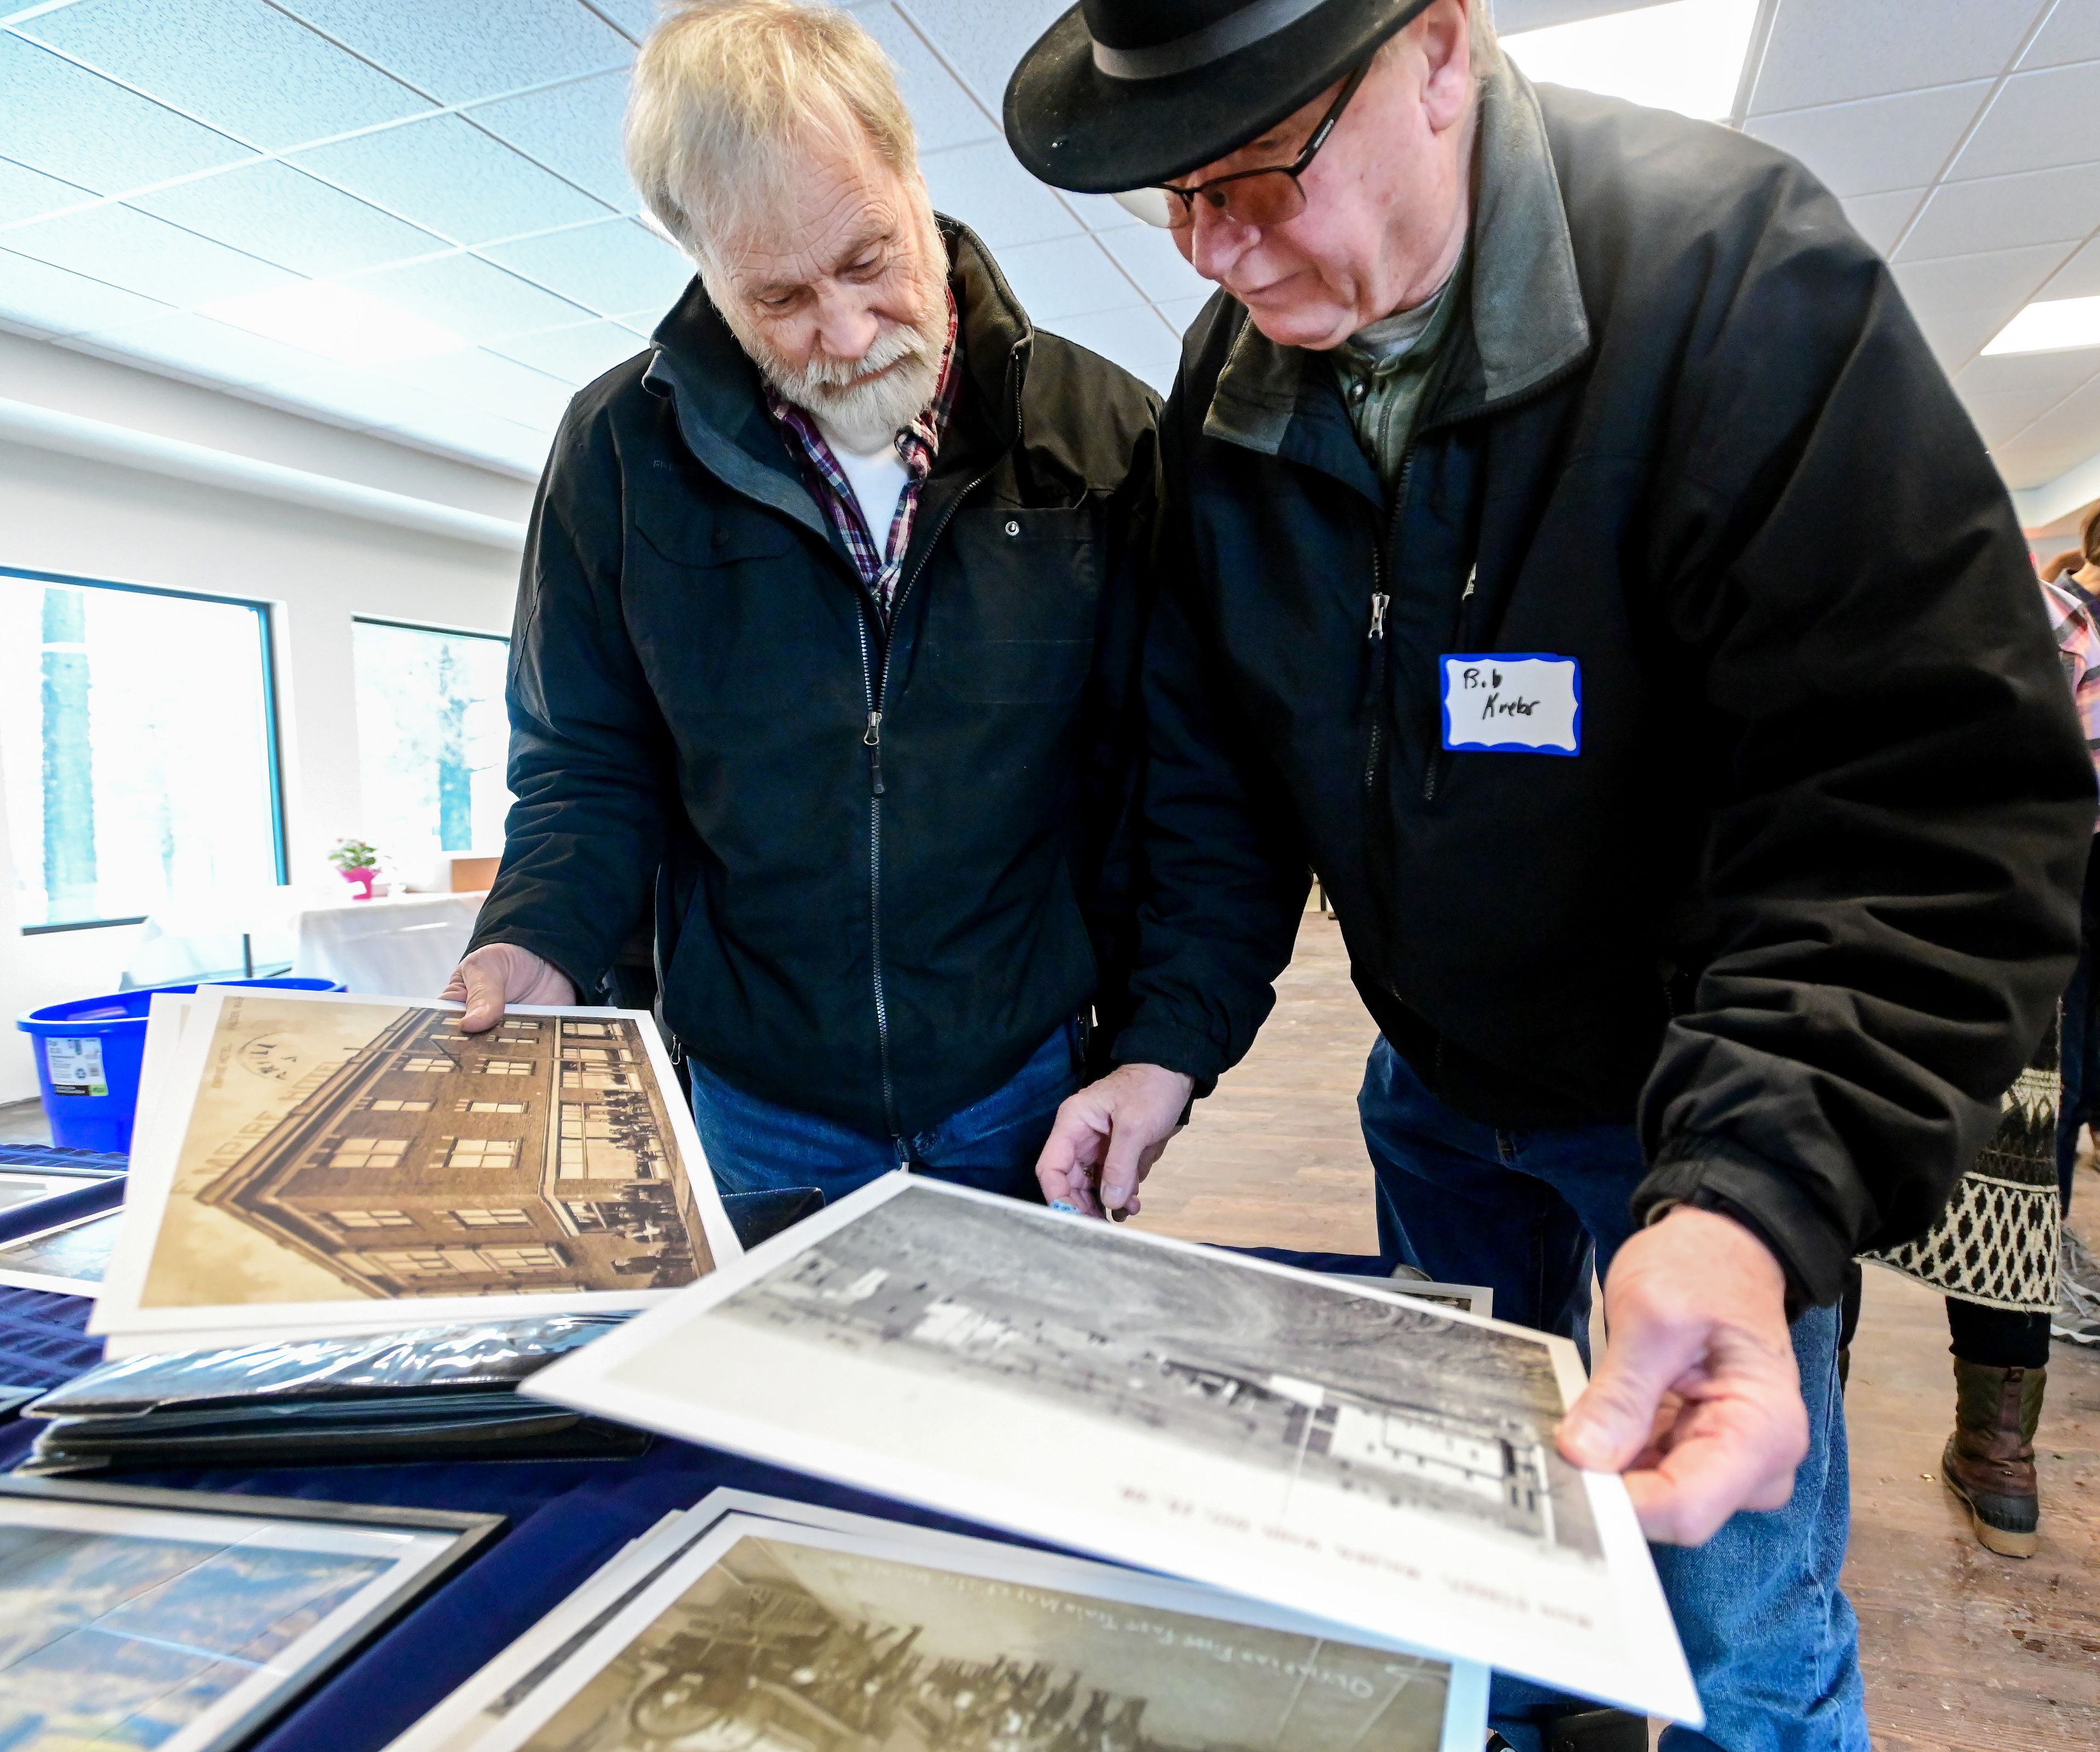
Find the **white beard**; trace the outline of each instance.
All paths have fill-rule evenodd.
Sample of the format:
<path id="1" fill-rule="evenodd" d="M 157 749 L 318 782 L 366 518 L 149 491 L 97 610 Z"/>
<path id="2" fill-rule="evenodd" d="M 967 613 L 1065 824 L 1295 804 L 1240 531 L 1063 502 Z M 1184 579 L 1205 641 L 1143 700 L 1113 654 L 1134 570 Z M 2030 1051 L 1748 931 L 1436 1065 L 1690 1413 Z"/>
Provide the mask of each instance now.
<path id="1" fill-rule="evenodd" d="M 761 352 L 756 355 L 761 369 L 783 397 L 808 411 L 824 430 L 857 454 L 871 454 L 888 444 L 926 408 L 938 387 L 941 358 L 946 339 L 946 310 L 941 309 L 937 325 L 893 327 L 878 337 L 860 360 L 850 362 L 818 359 L 795 368 Z M 873 371 L 883 374 L 864 382 Z"/>

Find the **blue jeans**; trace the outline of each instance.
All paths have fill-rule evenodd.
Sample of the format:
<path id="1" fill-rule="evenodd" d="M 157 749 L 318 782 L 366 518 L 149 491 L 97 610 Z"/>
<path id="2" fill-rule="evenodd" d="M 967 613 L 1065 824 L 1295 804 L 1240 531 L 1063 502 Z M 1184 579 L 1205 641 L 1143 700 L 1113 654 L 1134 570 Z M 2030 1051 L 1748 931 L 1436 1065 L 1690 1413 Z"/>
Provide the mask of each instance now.
<path id="1" fill-rule="evenodd" d="M 1661 1738 L 1668 1752 L 1866 1752 L 1868 1746 L 1854 1612 L 1839 1587 L 1850 1516 L 1846 1449 L 1836 1367 L 1838 1310 L 1813 1309 L 1795 1322 L 1792 1333 L 1811 1423 L 1811 1445 L 1788 1507 L 1771 1513 L 1738 1513 L 1704 1547 L 1651 1547 L 1708 1719 L 1704 1734 L 1674 1726 Z M 1412 1264 L 1436 1279 L 1491 1286 L 1496 1317 L 1573 1339 L 1586 1357 L 1591 1259 L 1603 1272 L 1631 1231 L 1628 1203 L 1646 1168 L 1633 1128 L 1609 1124 L 1507 1133 L 1462 1118 L 1433 1096 L 1383 1038 L 1370 1053 L 1358 1107 L 1375 1176 L 1381 1250 L 1389 1261 Z M 1575 1705 L 1536 1685 L 1497 1675 L 1492 1692 L 1491 1719 L 1518 1752 L 1540 1752 L 1542 1721 Z"/>
<path id="2" fill-rule="evenodd" d="M 735 1088 L 695 1060 L 689 1061 L 695 1123 L 717 1187 L 724 1194 L 815 1187 L 830 1203 L 901 1166 L 943 1180 L 1040 1203 L 1042 1198 L 1033 1170 L 1061 1102 L 1078 1087 L 1077 1026 L 1068 1023 L 1057 1030 L 1005 1085 L 934 1126 L 902 1140 L 860 1132 L 834 1121 L 774 1104 Z"/>

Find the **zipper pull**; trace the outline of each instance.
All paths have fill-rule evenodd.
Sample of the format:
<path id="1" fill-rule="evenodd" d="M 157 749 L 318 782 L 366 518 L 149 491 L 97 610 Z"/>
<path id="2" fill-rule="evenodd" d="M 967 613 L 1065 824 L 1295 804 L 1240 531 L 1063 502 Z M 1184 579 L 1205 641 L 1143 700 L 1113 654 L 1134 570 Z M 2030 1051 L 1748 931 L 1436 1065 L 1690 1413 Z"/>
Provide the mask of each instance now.
<path id="1" fill-rule="evenodd" d="M 1387 593 L 1374 590 L 1371 597 L 1371 618 L 1368 637 L 1374 640 L 1382 640 L 1384 636 L 1384 621 L 1391 596 Z"/>
<path id="2" fill-rule="evenodd" d="M 1462 601 L 1468 600 L 1475 594 L 1477 580 L 1477 563 L 1469 570 L 1469 574 L 1462 597 Z"/>
<path id="3" fill-rule="evenodd" d="M 867 725 L 862 741 L 870 752 L 871 774 L 873 795 L 879 797 L 885 793 L 880 763 L 880 728 L 883 714 L 880 709 L 871 709 L 868 712 Z"/>

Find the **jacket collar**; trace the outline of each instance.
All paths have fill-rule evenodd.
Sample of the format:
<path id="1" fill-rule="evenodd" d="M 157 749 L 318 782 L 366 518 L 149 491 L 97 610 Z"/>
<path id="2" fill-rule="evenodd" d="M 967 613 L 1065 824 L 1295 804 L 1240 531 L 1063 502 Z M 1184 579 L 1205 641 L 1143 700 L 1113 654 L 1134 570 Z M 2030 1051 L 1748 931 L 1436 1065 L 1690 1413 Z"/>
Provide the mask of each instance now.
<path id="1" fill-rule="evenodd" d="M 1432 416 L 1439 420 L 1462 417 L 1526 394 L 1586 356 L 1590 338 L 1566 214 L 1535 90 L 1504 56 L 1482 78 L 1466 329 L 1477 369 L 1446 373 Z M 1306 392 L 1329 373 L 1307 372 L 1308 352 L 1270 342 L 1241 311 L 1240 324 L 1217 380 L 1203 427 L 1206 434 L 1265 454 L 1281 455 L 1295 418 L 1311 411 Z M 1321 434 L 1294 434 L 1290 448 L 1330 449 Z"/>
<path id="2" fill-rule="evenodd" d="M 682 439 L 697 459 L 726 485 L 789 515 L 829 542 L 833 538 L 828 521 L 807 489 L 765 407 L 762 380 L 696 277 L 651 336 L 655 351 L 642 380 L 646 387 L 671 402 Z M 1020 392 L 1034 331 L 995 263 L 969 228 L 945 217 L 937 218 L 950 257 L 950 280 L 958 310 L 964 369 L 990 425 L 1003 446 L 1019 437 Z"/>

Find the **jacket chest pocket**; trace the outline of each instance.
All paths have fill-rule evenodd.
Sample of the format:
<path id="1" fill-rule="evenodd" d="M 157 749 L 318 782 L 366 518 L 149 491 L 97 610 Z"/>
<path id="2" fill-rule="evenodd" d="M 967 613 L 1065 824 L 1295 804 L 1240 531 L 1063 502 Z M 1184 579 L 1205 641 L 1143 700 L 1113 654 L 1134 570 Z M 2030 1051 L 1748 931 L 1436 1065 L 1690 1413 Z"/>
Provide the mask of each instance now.
<path id="1" fill-rule="evenodd" d="M 925 662 L 929 680 L 954 698 L 983 704 L 1059 704 L 1078 698 L 1091 670 L 1103 568 L 1100 515 L 1089 504 L 1070 509 L 977 507 L 958 512 L 948 531 L 940 576 L 929 595 Z"/>
<path id="2" fill-rule="evenodd" d="M 849 654 L 840 659 L 836 617 L 826 611 L 821 561 L 806 553 L 794 527 L 756 506 L 712 505 L 694 499 L 639 500 L 626 580 L 630 630 L 660 700 L 682 714 L 699 715 L 766 713 L 823 699 L 858 700 L 858 661 Z M 849 618 L 854 609 L 846 585 L 834 587 Z"/>

